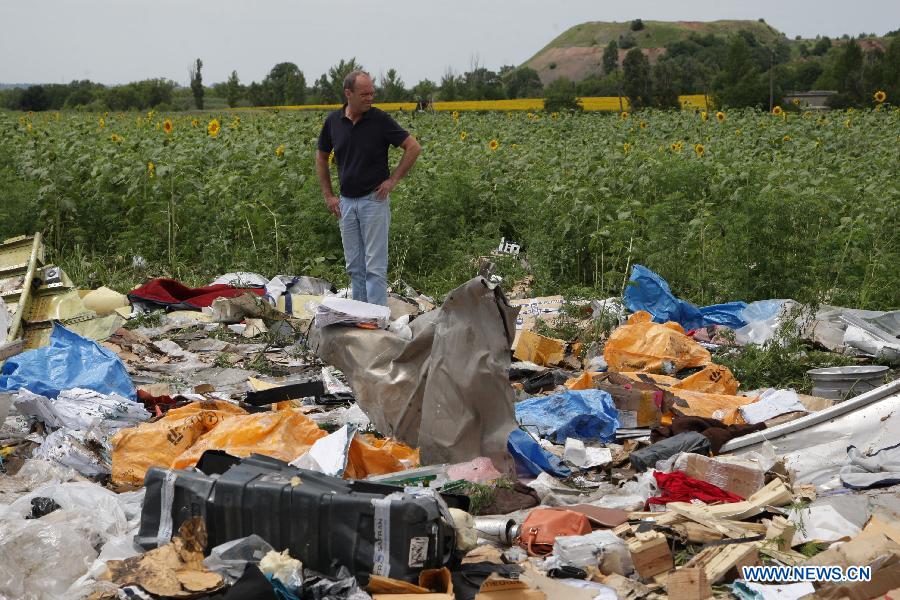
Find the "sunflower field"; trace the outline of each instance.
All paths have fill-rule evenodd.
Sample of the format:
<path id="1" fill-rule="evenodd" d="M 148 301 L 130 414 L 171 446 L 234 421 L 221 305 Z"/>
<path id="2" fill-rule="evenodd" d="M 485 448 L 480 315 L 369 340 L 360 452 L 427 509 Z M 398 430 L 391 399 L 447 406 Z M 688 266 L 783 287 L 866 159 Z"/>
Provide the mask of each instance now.
<path id="1" fill-rule="evenodd" d="M 738 299 L 789 298 L 870 309 L 896 309 L 900 304 L 900 111 L 884 103 L 865 111 L 810 113 L 792 111 L 644 111 L 633 114 L 451 111 L 420 114 L 398 111 L 395 118 L 418 138 L 424 150 L 411 174 L 393 192 L 389 277 L 438 296 L 475 274 L 479 257 L 490 256 L 503 237 L 522 246 L 519 258 L 499 257 L 499 272 L 510 280 L 533 274 L 537 292 L 600 297 L 620 294 L 631 264 L 642 263 L 667 278 L 678 295 L 699 304 Z M 4 237 L 43 230 L 56 261 L 84 286 L 105 284 L 124 289 L 151 275 L 171 275 L 194 285 L 226 271 L 319 275 L 346 285 L 338 225 L 325 207 L 314 172 L 315 143 L 326 112 L 262 110 L 188 114 L 0 113 L 0 226 Z"/>

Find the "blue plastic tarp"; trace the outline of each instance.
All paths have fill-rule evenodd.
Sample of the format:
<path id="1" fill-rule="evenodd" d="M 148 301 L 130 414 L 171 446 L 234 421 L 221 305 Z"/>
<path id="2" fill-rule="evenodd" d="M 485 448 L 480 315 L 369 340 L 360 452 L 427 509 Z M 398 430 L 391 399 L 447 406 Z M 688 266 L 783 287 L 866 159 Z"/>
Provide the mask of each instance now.
<path id="1" fill-rule="evenodd" d="M 725 303 L 706 306 L 699 309 L 703 319 L 703 326 L 718 325 L 736 329 L 743 327 L 746 323 L 743 314 L 748 305 L 744 302 L 740 301 L 734 301 Z"/>
<path id="2" fill-rule="evenodd" d="M 558 444 L 564 444 L 566 439 L 570 437 L 585 441 L 612 442 L 615 438 L 615 431 L 619 427 L 618 412 L 609 393 L 601 390 L 589 389 L 590 390 L 567 391 L 561 394 L 546 396 L 536 396 L 515 404 L 516 420 L 529 431 L 536 431 L 540 436 Z"/>
<path id="3" fill-rule="evenodd" d="M 7 359 L 0 370 L 0 391 L 10 392 L 25 388 L 34 393 L 50 398 L 56 398 L 61 391 L 74 388 L 90 389 L 105 394 L 115 393 L 123 397 L 137 401 L 136 391 L 124 365 L 116 354 L 58 324 L 54 324 L 48 346 L 25 352 Z"/>
<path id="4" fill-rule="evenodd" d="M 571 470 L 562 463 L 561 459 L 541 447 L 528 433 L 517 428 L 510 433 L 508 440 L 508 450 L 515 460 L 518 474 L 523 475 L 539 476 L 543 471 L 556 477 L 564 478 L 571 475 Z"/>
<path id="5" fill-rule="evenodd" d="M 655 323 L 663 323 L 670 321 L 679 323 L 686 331 L 716 325 L 721 325 L 736 329 L 747 324 L 742 314 L 747 304 L 739 301 L 713 305 L 700 308 L 675 296 L 671 291 L 667 282 L 656 273 L 641 265 L 633 265 L 630 282 L 625 291 L 623 304 L 632 312 L 643 310 L 651 314 Z"/>

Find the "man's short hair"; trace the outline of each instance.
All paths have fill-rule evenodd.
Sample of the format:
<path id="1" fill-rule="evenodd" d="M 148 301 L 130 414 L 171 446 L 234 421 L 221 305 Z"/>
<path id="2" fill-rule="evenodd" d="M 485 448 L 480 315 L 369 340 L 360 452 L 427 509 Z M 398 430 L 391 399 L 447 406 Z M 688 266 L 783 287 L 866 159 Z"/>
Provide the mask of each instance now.
<path id="1" fill-rule="evenodd" d="M 366 72 L 362 70 L 353 70 L 344 77 L 343 84 L 343 89 L 353 91 L 355 90 L 355 84 L 358 77 L 362 75 L 367 77 L 371 80 L 371 76 Z"/>

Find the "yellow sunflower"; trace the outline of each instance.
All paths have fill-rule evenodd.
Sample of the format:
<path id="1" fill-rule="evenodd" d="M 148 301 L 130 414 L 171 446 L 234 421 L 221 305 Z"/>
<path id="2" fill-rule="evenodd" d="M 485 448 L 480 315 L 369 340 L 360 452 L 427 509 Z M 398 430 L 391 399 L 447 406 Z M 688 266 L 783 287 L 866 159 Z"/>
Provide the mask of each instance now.
<path id="1" fill-rule="evenodd" d="M 699 143 L 698 143 L 694 145 L 694 150 L 696 154 L 698 157 L 702 157 L 705 151 L 705 149 L 703 145 Z"/>
<path id="2" fill-rule="evenodd" d="M 792 140 L 791 136 L 788 135 L 784 135 L 782 139 L 783 142 L 789 142 Z"/>
<path id="3" fill-rule="evenodd" d="M 642 129 L 646 129 L 648 125 L 646 122 L 646 121 L 641 120 L 639 124 L 639 127 Z"/>
<path id="4" fill-rule="evenodd" d="M 674 152 L 681 152 L 683 148 L 683 142 L 681 141 L 677 141 L 670 144 L 670 149 Z"/>
<path id="5" fill-rule="evenodd" d="M 700 116 L 701 116 L 701 120 L 705 122 L 706 121 L 708 120 L 708 113 L 705 111 L 701 111 Z"/>
<path id="6" fill-rule="evenodd" d="M 624 154 L 628 154 L 633 146 L 630 143 L 626 142 L 623 145 L 623 150 Z"/>
<path id="7" fill-rule="evenodd" d="M 716 114 L 716 118 L 717 122 L 721 123 L 725 122 L 726 118 L 725 112 L 719 111 Z"/>
<path id="8" fill-rule="evenodd" d="M 792 101 L 793 105 L 798 106 L 800 105 L 800 99 L 798 98 L 793 98 Z"/>
<path id="9" fill-rule="evenodd" d="M 114 133 L 110 136 L 110 140 L 115 143 L 119 143 L 119 142 L 123 141 L 123 138 L 116 134 Z"/>
<path id="10" fill-rule="evenodd" d="M 33 129 L 33 127 L 31 123 L 27 123 L 26 126 L 26 131 L 31 132 Z"/>
<path id="11" fill-rule="evenodd" d="M 489 142 L 488 146 L 491 151 L 494 151 L 498 149 L 500 144 L 499 144 L 498 140 L 494 139 L 493 139 Z"/>
<path id="12" fill-rule="evenodd" d="M 885 92 L 881 90 L 877 91 L 876 91 L 874 95 L 874 100 L 878 103 L 884 103 L 887 97 Z"/>
<path id="13" fill-rule="evenodd" d="M 629 118 L 629 114 L 627 111 L 623 111 L 622 113 L 621 111 L 620 117 L 622 120 L 626 120 Z"/>
<path id="14" fill-rule="evenodd" d="M 461 131 L 459 135 L 459 137 L 461 141 L 465 141 L 467 137 L 467 132 L 465 131 Z"/>
<path id="15" fill-rule="evenodd" d="M 737 136 L 741 136 L 742 134 L 742 130 L 739 128 L 735 130 L 735 135 Z"/>
<path id="16" fill-rule="evenodd" d="M 558 112 L 552 112 L 550 115 L 551 118 L 554 119 L 554 120 L 558 118 L 559 114 Z"/>
<path id="17" fill-rule="evenodd" d="M 459 119 L 459 115 L 458 111 L 453 111 L 452 113 L 452 117 L 454 121 L 457 121 Z"/>
<path id="18" fill-rule="evenodd" d="M 166 134 L 171 134 L 173 130 L 174 126 L 172 120 L 168 118 L 164 120 L 163 125 L 163 129 Z"/>
<path id="19" fill-rule="evenodd" d="M 285 145 L 284 144 L 280 144 L 275 150 L 275 154 L 277 157 L 281 157 L 284 153 L 285 149 Z"/>
<path id="20" fill-rule="evenodd" d="M 776 105 L 772 110 L 772 114 L 778 116 L 782 115 L 783 113 L 783 109 L 779 106 Z"/>
<path id="21" fill-rule="evenodd" d="M 847 128 L 851 128 L 852 124 L 852 123 L 851 119 L 847 119 L 844 123 L 844 126 Z"/>
<path id="22" fill-rule="evenodd" d="M 221 127 L 219 121 L 216 119 L 212 119 L 209 123 L 207 127 L 207 131 L 210 137 L 216 138 L 219 135 Z"/>
<path id="23" fill-rule="evenodd" d="M 156 168 L 154 163 L 151 161 L 147 163 L 147 168 L 148 176 L 150 177 L 154 177 Z"/>
<path id="24" fill-rule="evenodd" d="M 191 125 L 192 127 L 196 127 L 200 124 L 199 123 L 198 119 L 194 118 L 192 119 L 191 120 Z"/>
<path id="25" fill-rule="evenodd" d="M 105 118 L 101 117 L 99 120 L 99 128 L 102 129 L 105 127 Z"/>

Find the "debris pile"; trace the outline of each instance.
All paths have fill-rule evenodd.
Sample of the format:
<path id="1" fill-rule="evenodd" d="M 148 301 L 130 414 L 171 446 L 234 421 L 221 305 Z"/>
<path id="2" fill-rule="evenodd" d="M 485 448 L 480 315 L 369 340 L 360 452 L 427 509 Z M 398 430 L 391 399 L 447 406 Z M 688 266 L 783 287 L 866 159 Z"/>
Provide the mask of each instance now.
<path id="1" fill-rule="evenodd" d="M 733 302 L 698 308 L 676 297 L 661 277 L 637 264 L 623 298 L 566 301 L 560 296 L 530 298 L 527 279 L 507 297 L 496 278 L 475 277 L 438 302 L 400 283 L 384 308 L 350 300 L 328 282 L 309 277 L 230 272 L 197 289 L 170 279 L 152 279 L 125 295 L 107 289 L 77 290 L 61 268 L 45 265 L 40 235 L 6 241 L 0 248 L 0 323 L 4 340 L 0 352 L 0 598 L 109 598 L 467 599 L 810 598 L 900 597 L 900 452 L 899 381 L 884 382 L 900 354 L 900 315 L 820 306 L 800 328 L 802 336 L 832 351 L 871 362 L 813 372 L 813 395 L 786 388 L 744 390 L 732 370 L 716 361 L 723 349 L 777 341 L 778 330 L 799 306 L 792 301 Z M 553 325 L 573 316 L 601 336 L 556 337 Z"/>

